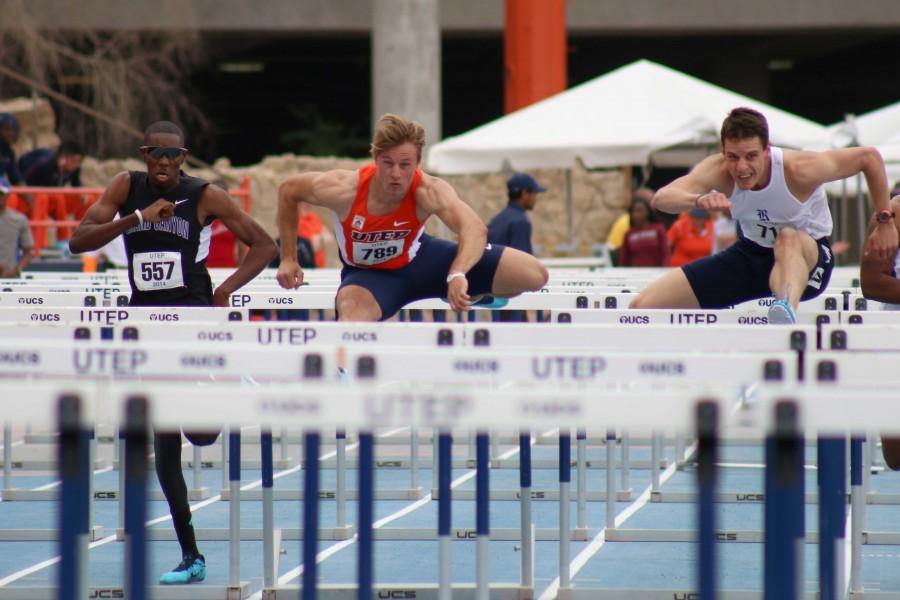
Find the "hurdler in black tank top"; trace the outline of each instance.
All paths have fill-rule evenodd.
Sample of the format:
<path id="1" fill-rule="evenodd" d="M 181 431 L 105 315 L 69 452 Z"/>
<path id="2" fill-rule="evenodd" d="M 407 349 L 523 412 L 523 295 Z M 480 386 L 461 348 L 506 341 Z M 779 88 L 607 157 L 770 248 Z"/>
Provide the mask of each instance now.
<path id="1" fill-rule="evenodd" d="M 120 217 L 125 217 L 137 210 L 146 208 L 162 197 L 176 204 L 174 217 L 155 223 L 147 221 L 125 231 L 124 240 L 129 266 L 128 270 L 132 293 L 130 306 L 208 306 L 212 304 L 212 289 L 210 277 L 206 267 L 210 234 L 207 224 L 201 224 L 198 219 L 199 200 L 208 182 L 181 173 L 178 185 L 161 195 L 150 190 L 147 173 L 132 171 L 130 175 L 130 190 L 126 201 L 119 211 Z"/>

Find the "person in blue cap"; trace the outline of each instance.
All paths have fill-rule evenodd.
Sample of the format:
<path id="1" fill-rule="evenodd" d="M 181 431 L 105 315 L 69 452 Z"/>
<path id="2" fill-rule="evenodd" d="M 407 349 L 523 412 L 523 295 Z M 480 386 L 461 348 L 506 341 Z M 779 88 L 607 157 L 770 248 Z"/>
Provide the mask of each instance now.
<path id="1" fill-rule="evenodd" d="M 493 218 L 488 225 L 488 242 L 518 249 L 529 254 L 533 254 L 531 238 L 532 226 L 526 212 L 532 210 L 536 203 L 538 194 L 547 191 L 534 178 L 525 173 L 517 172 L 511 176 L 507 182 L 509 204 Z"/>
<path id="2" fill-rule="evenodd" d="M 488 225 L 487 239 L 490 244 L 501 245 L 514 248 L 533 255 L 532 239 L 532 225 L 526 213 L 534 208 L 539 193 L 547 191 L 534 178 L 525 173 L 517 172 L 511 176 L 507 182 L 508 196 L 508 205 L 493 218 Z M 513 310 L 511 311 L 495 312 L 492 316 L 493 321 L 509 321 L 520 322 L 527 321 L 526 311 Z"/>
<path id="3" fill-rule="evenodd" d="M 19 137 L 20 127 L 19 123 L 13 113 L 0 113 L 0 176 L 5 176 L 9 183 L 13 185 L 22 185 L 22 178 L 17 163 L 15 153 L 12 147 Z"/>

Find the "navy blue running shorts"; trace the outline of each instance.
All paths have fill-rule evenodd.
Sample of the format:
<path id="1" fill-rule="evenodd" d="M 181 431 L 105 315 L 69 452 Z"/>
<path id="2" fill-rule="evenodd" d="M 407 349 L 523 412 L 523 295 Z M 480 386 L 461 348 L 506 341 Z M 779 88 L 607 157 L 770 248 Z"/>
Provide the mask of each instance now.
<path id="1" fill-rule="evenodd" d="M 346 265 L 342 268 L 340 289 L 348 285 L 357 285 L 370 291 L 381 308 L 382 320 L 390 318 L 406 304 L 419 300 L 433 298 L 447 298 L 446 278 L 451 264 L 456 256 L 458 247 L 456 243 L 423 234 L 420 239 L 421 244 L 415 257 L 411 263 L 399 269 L 387 270 L 365 269 Z M 467 274 L 468 294 L 473 296 L 491 293 L 495 274 L 505 245 L 488 244 L 480 260 Z"/>
<path id="2" fill-rule="evenodd" d="M 701 307 L 706 309 L 725 308 L 750 300 L 773 296 L 769 286 L 769 277 L 774 264 L 774 251 L 740 237 L 736 243 L 719 253 L 685 264 L 682 268 Z M 817 241 L 819 253 L 818 262 L 810 272 L 810 278 L 800 300 L 808 300 L 821 294 L 828 285 L 834 264 L 829 238 L 822 238 Z"/>

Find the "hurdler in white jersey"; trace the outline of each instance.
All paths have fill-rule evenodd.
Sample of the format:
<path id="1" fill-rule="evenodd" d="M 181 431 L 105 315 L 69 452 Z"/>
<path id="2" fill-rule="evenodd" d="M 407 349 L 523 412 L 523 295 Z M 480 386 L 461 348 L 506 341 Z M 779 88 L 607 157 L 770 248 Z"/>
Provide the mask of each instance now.
<path id="1" fill-rule="evenodd" d="M 874 148 L 850 148 L 821 152 L 802 152 L 770 146 L 766 117 L 751 108 L 735 108 L 723 122 L 721 133 L 722 152 L 702 160 L 691 172 L 660 189 L 654 197 L 653 207 L 672 214 L 693 208 L 730 211 L 740 225 L 738 242 L 723 251 L 669 272 L 649 286 L 631 303 L 633 308 L 724 308 L 749 300 L 775 295 L 768 318 L 773 323 L 796 323 L 795 310 L 799 302 L 819 295 L 827 286 L 833 266 L 833 254 L 830 247 L 832 221 L 822 184 L 861 173 L 865 175 L 877 218 L 868 243 L 874 256 L 884 258 L 895 256 L 898 238 L 888 207 L 888 189 L 882 157 Z M 728 194 L 716 190 L 731 190 Z"/>

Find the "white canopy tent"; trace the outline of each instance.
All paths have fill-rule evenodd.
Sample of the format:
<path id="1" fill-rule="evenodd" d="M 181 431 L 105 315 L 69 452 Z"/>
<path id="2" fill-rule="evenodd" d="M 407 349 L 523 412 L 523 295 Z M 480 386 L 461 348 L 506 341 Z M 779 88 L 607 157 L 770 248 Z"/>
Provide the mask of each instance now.
<path id="1" fill-rule="evenodd" d="M 650 61 L 640 60 L 457 136 L 451 137 L 431 147 L 427 157 L 428 170 L 441 174 L 495 172 L 507 169 L 524 170 L 536 168 L 571 168 L 578 158 L 589 168 L 612 167 L 627 165 L 691 166 L 718 147 L 718 133 L 722 120 L 733 107 L 746 106 L 760 110 L 768 119 L 772 144 L 797 148 L 820 148 L 827 139 L 826 129 L 821 125 Z"/>
<path id="2" fill-rule="evenodd" d="M 848 115 L 845 120 L 828 127 L 829 137 L 831 147 L 837 148 L 855 145 L 866 146 L 875 146 L 880 152 L 885 162 L 889 187 L 900 180 L 900 101 L 859 116 Z M 857 179 L 860 183 L 864 194 L 867 190 L 865 179 L 853 177 L 844 183 L 839 181 L 829 184 L 828 191 L 833 194 L 857 194 Z"/>

